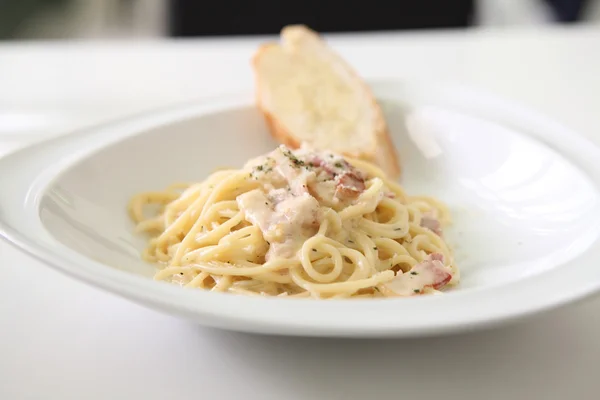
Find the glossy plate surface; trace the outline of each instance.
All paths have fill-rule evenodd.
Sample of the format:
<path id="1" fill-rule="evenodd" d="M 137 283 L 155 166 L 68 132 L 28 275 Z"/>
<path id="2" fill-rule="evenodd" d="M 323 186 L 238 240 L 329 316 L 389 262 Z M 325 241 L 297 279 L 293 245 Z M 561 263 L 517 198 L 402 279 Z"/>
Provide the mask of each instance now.
<path id="1" fill-rule="evenodd" d="M 82 132 L 41 143 L 0 160 L 0 230 L 10 241 L 64 273 L 149 306 L 216 327 L 263 333 L 330 336 L 411 336 L 449 332 L 510 320 L 575 300 L 600 289 L 600 161 L 600 150 L 574 132 L 521 107 L 463 87 L 440 84 L 408 84 L 387 81 L 372 84 L 382 104 L 403 165 L 402 183 L 411 194 L 435 195 L 449 204 L 455 221 L 447 234 L 462 272 L 462 283 L 442 296 L 425 296 L 405 299 L 325 301 L 253 298 L 186 289 L 151 280 L 155 268 L 139 259 L 146 240 L 134 235 L 124 207 L 135 192 L 159 189 L 176 181 L 200 181 L 219 166 L 240 167 L 247 159 L 271 150 L 274 145 L 258 112 L 252 106 L 252 94 L 235 94 L 136 116 Z"/>

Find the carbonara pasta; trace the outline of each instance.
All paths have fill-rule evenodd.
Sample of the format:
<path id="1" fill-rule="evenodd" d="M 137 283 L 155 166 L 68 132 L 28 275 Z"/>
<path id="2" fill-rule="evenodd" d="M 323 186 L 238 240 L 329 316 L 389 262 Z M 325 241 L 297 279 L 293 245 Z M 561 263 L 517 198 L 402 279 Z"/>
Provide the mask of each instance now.
<path id="1" fill-rule="evenodd" d="M 444 205 L 431 198 L 408 196 L 399 185 L 387 179 L 382 171 L 370 163 L 304 147 L 293 151 L 283 145 L 266 155 L 250 161 L 243 168 L 216 171 L 202 183 L 171 186 L 164 191 L 139 194 L 130 201 L 129 210 L 139 232 L 146 232 L 151 238 L 143 257 L 162 266 L 155 278 L 188 287 L 251 295 L 328 298 L 411 296 L 438 292 L 441 287 L 458 283 L 459 273 L 441 230 L 449 215 Z"/>

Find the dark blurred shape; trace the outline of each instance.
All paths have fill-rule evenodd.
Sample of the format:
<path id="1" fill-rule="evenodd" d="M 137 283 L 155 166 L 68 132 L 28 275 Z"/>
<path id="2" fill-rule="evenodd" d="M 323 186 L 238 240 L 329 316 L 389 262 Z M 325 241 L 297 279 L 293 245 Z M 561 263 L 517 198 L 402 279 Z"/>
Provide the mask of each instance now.
<path id="1" fill-rule="evenodd" d="M 270 0 L 255 1 L 239 0 L 235 1 L 229 0 L 201 1 L 195 0 L 170 0 L 170 27 L 172 36 L 240 35 L 249 34 L 277 34 L 284 25 L 302 23 L 320 32 L 338 32 L 451 28 L 465 27 L 471 25 L 476 0 L 304 0 L 292 1 Z"/>
<path id="2" fill-rule="evenodd" d="M 55 8 L 63 6 L 70 2 L 68 0 L 0 0 L 0 39 L 11 39 L 19 29 L 23 23 L 27 22 L 32 17 L 39 13 Z"/>
<path id="3" fill-rule="evenodd" d="M 585 11 L 586 6 L 589 4 L 589 0 L 544 0 L 551 8 L 557 21 L 562 22 L 576 22 L 580 20 Z"/>

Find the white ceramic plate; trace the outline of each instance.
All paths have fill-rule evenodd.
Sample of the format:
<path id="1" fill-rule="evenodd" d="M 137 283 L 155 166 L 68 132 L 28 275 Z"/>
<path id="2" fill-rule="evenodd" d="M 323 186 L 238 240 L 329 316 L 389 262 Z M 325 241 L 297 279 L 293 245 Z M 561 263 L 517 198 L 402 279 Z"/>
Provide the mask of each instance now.
<path id="1" fill-rule="evenodd" d="M 150 279 L 155 267 L 141 261 L 139 254 L 146 242 L 134 235 L 124 207 L 135 192 L 158 189 L 176 181 L 200 181 L 219 166 L 241 166 L 247 159 L 271 150 L 274 146 L 257 111 L 252 106 L 252 94 L 225 96 L 176 108 L 145 114 L 72 135 L 41 143 L 0 160 L 0 228 L 4 237 L 49 265 L 72 276 L 151 307 L 217 327 L 262 333 L 331 336 L 409 336 L 449 332 L 505 321 L 567 303 L 597 291 L 600 286 L 600 162 L 600 150 L 567 128 L 509 103 L 459 86 L 381 82 L 372 85 L 383 105 L 395 144 L 399 148 L 404 170 L 403 183 L 410 193 L 436 195 L 450 204 L 455 223 L 448 234 L 462 272 L 462 284 L 441 296 L 423 296 L 405 299 L 321 301 L 243 297 L 182 288 Z"/>

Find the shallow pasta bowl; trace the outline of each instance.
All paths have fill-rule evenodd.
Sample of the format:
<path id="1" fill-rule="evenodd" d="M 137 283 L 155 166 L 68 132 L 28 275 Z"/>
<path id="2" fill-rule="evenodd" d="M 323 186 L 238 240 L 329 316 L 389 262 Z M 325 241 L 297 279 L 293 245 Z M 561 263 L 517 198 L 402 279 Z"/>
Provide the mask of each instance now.
<path id="1" fill-rule="evenodd" d="M 582 298 L 600 289 L 600 149 L 574 132 L 517 105 L 462 87 L 445 84 L 410 84 L 389 81 L 372 84 L 382 104 L 403 165 L 402 183 L 409 193 L 437 196 L 450 206 L 454 221 L 447 234 L 462 273 L 461 283 L 442 295 L 380 300 L 316 300 L 249 297 L 182 288 L 152 279 L 156 267 L 141 260 L 140 253 L 146 244 L 145 239 L 134 234 L 125 206 L 134 193 L 162 188 L 176 181 L 201 181 L 217 167 L 243 165 L 247 159 L 267 152 L 275 146 L 252 103 L 252 93 L 223 96 L 137 116 L 35 145 L 0 160 L 0 230 L 3 237 L 50 266 L 76 278 L 148 306 L 211 326 L 260 333 L 325 336 L 410 336 L 445 333 L 512 320 Z"/>

